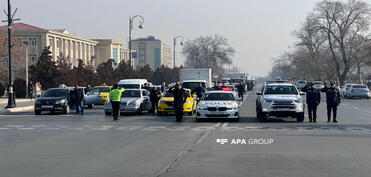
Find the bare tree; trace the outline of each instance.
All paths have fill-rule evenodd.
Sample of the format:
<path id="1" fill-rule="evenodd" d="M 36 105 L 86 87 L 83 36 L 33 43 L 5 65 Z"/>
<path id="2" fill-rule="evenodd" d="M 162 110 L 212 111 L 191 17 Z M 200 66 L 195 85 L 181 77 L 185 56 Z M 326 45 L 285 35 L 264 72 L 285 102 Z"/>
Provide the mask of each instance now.
<path id="1" fill-rule="evenodd" d="M 215 35 L 213 36 L 199 37 L 193 40 L 187 41 L 183 47 L 182 54 L 186 56 L 186 63 L 185 61 L 186 66 L 195 67 L 209 67 L 215 70 L 223 70 L 222 64 L 232 64 L 232 57 L 235 52 L 233 48 L 228 45 L 227 39 L 220 35 Z"/>

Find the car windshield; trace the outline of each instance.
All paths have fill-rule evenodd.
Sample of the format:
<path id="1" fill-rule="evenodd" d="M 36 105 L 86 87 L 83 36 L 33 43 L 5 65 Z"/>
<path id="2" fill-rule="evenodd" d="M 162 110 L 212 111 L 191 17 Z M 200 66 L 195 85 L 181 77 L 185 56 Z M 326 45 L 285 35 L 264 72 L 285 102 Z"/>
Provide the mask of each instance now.
<path id="1" fill-rule="evenodd" d="M 353 88 L 360 88 L 365 89 L 368 88 L 364 85 L 354 85 Z"/>
<path id="2" fill-rule="evenodd" d="M 123 92 L 121 96 L 124 97 L 141 97 L 140 91 L 138 90 L 127 90 Z"/>
<path id="3" fill-rule="evenodd" d="M 182 85 L 183 88 L 187 88 L 192 90 L 198 87 L 198 86 L 200 82 L 183 82 Z M 201 82 L 202 83 L 202 87 L 204 87 L 205 89 L 205 86 L 206 88 L 205 83 Z"/>
<path id="4" fill-rule="evenodd" d="M 89 90 L 88 95 L 99 95 L 100 92 L 99 89 L 94 89 L 90 91 Z"/>
<path id="5" fill-rule="evenodd" d="M 208 101 L 209 100 L 213 100 L 228 101 L 234 101 L 235 99 L 232 93 L 207 93 L 203 96 L 202 100 Z"/>
<path id="6" fill-rule="evenodd" d="M 100 92 L 109 92 L 110 90 L 110 88 L 108 87 L 97 87 L 96 89 Z"/>
<path id="7" fill-rule="evenodd" d="M 120 84 L 119 86 L 120 88 L 131 89 L 139 89 L 140 87 L 140 85 L 138 84 Z"/>
<path id="8" fill-rule="evenodd" d="M 265 94 L 292 94 L 297 95 L 298 93 L 297 89 L 293 86 L 279 85 L 281 86 L 266 86 L 264 93 Z"/>
<path id="9" fill-rule="evenodd" d="M 68 90 L 66 89 L 49 89 L 51 90 L 47 90 L 42 96 L 43 97 L 67 97 L 68 93 Z"/>

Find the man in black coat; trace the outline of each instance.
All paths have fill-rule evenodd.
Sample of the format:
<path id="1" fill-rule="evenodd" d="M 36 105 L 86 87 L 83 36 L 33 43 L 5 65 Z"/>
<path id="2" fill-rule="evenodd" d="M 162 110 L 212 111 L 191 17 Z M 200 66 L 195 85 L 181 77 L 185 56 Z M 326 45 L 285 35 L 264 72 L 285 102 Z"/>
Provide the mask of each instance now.
<path id="1" fill-rule="evenodd" d="M 326 92 L 327 112 L 328 120 L 329 123 L 331 120 L 331 109 L 333 112 L 333 122 L 339 122 L 336 120 L 337 114 L 337 107 L 340 103 L 341 102 L 340 98 L 340 94 L 338 89 L 336 88 L 334 83 L 332 81 L 330 84 L 330 88 L 326 87 L 321 90 L 324 92 Z"/>
<path id="2" fill-rule="evenodd" d="M 84 114 L 84 106 L 83 104 L 84 94 L 79 88 L 77 84 L 74 89 L 70 92 L 71 96 L 71 99 L 74 105 L 75 105 L 76 113 L 79 114 L 81 109 L 81 114 Z"/>
<path id="3" fill-rule="evenodd" d="M 238 97 L 243 99 L 245 90 L 245 87 L 243 83 L 241 82 L 237 85 Z"/>
<path id="4" fill-rule="evenodd" d="M 157 88 L 158 87 L 155 87 L 151 90 L 150 95 L 150 99 L 152 106 L 150 111 L 151 113 L 155 113 L 155 108 L 156 110 L 158 99 L 159 101 L 158 95 L 161 94 Z"/>
<path id="5" fill-rule="evenodd" d="M 309 122 L 318 122 L 316 121 L 317 117 L 317 107 L 319 104 L 321 100 L 321 96 L 319 90 L 316 90 L 313 83 L 310 83 L 310 84 L 306 86 L 303 88 L 302 89 L 303 92 L 306 92 L 306 96 L 307 98 L 306 100 L 308 108 Z"/>
<path id="6" fill-rule="evenodd" d="M 206 90 L 203 86 L 202 88 L 202 83 L 198 83 L 198 87 L 196 87 L 196 88 L 192 90 L 191 94 L 194 95 L 192 94 L 196 94 L 198 98 L 201 98 L 206 91 Z"/>
<path id="7" fill-rule="evenodd" d="M 174 107 L 176 115 L 176 120 L 177 122 L 181 122 L 183 117 L 183 105 L 186 101 L 187 96 L 185 91 L 179 83 L 178 82 L 175 86 L 175 87 L 169 89 L 169 92 L 174 94 Z"/>

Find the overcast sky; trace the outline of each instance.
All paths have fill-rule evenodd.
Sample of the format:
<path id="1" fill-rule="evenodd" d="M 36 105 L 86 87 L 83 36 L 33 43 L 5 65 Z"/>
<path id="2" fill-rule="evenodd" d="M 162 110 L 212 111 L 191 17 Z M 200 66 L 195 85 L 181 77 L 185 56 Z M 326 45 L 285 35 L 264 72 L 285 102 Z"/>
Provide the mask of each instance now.
<path id="1" fill-rule="evenodd" d="M 71 33 L 88 38 L 104 38 L 128 40 L 128 17 L 140 14 L 145 18 L 144 29 L 140 30 L 136 28 L 133 33 L 133 37 L 144 37 L 153 35 L 172 47 L 172 38 L 176 35 L 181 35 L 188 39 L 193 39 L 199 36 L 206 35 L 220 34 L 227 38 L 230 45 L 235 48 L 234 64 L 246 72 L 260 76 L 266 75 L 271 70 L 272 59 L 286 51 L 289 46 L 293 44 L 292 32 L 298 28 L 318 0 L 210 0 L 92 0 L 12 0 L 13 8 L 18 7 L 16 18 L 22 18 L 21 22 L 49 29 L 60 28 L 68 29 Z M 177 52 L 177 64 L 183 63 L 184 58 Z M 6 10 L 6 1 L 2 0 L 0 6 Z M 176 51 L 181 51 L 179 44 Z M 7 18 L 2 14 L 2 19 Z"/>

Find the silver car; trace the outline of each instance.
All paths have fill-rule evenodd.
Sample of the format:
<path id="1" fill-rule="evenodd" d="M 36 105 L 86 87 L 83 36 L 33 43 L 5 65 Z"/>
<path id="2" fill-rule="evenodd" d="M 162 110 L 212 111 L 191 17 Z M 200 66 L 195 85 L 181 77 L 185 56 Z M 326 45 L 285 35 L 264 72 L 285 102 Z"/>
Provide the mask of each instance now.
<path id="1" fill-rule="evenodd" d="M 370 91 L 366 85 L 362 84 L 351 84 L 346 86 L 349 86 L 347 87 L 346 88 L 346 92 L 344 96 L 344 97 L 349 98 L 367 98 L 367 99 L 371 98 L 371 94 Z"/>
<path id="2" fill-rule="evenodd" d="M 150 95 L 149 91 L 148 91 L 144 89 L 126 89 L 122 94 L 121 98 L 120 113 L 141 113 L 144 111 L 148 111 L 150 110 L 152 105 L 150 101 L 149 95 Z M 107 100 L 104 105 L 105 114 L 109 116 L 112 112 L 112 106 L 109 100 Z"/>
<path id="3" fill-rule="evenodd" d="M 99 89 L 94 89 L 88 92 L 87 93 L 84 97 L 84 105 L 86 105 L 90 108 L 94 107 L 93 106 L 97 104 L 101 104 L 101 97 Z"/>

